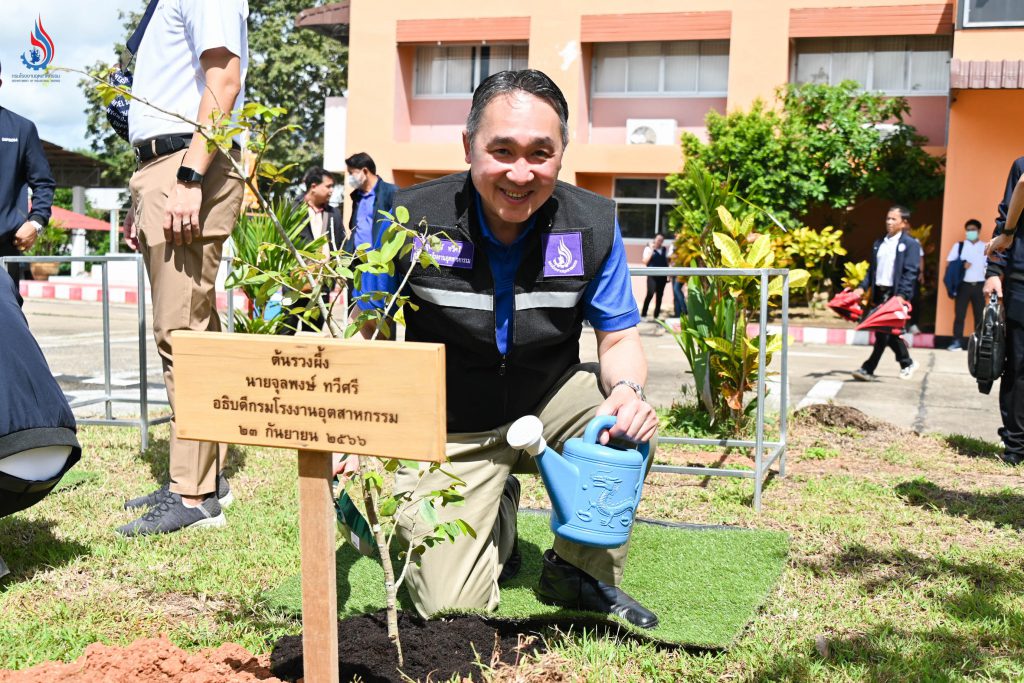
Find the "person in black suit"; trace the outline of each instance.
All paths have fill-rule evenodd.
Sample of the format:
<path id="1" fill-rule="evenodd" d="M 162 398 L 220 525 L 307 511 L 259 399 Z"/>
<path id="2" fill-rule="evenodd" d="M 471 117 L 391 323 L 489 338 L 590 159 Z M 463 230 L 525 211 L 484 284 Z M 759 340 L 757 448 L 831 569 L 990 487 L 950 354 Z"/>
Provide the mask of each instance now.
<path id="1" fill-rule="evenodd" d="M 18 256 L 32 247 L 38 236 L 46 227 L 50 219 L 55 182 L 35 125 L 29 120 L 5 108 L 0 106 L 0 256 Z M 7 265 L 7 269 L 16 286 L 20 280 L 23 264 L 12 263 Z M 26 186 L 32 189 L 32 208 L 28 209 Z"/>
<path id="2" fill-rule="evenodd" d="M 888 212 L 886 218 L 886 236 L 875 241 L 873 247 L 873 254 L 867 276 L 853 292 L 861 297 L 868 287 L 872 290 L 871 302 L 876 305 L 892 297 L 897 297 L 910 301 L 917 283 L 921 260 L 921 250 L 919 242 L 909 235 L 910 210 L 902 206 L 893 206 Z M 910 356 L 907 346 L 900 335 L 880 332 L 875 332 L 875 341 L 871 355 L 863 365 L 852 373 L 854 378 L 861 381 L 872 381 L 876 379 L 874 372 L 886 348 L 892 349 L 900 366 L 899 378 L 907 380 L 911 379 L 918 365 Z"/>
<path id="3" fill-rule="evenodd" d="M 299 244 L 308 244 L 326 233 L 328 239 L 324 247 L 325 256 L 340 250 L 352 252 L 351 233 L 344 227 L 340 209 L 329 202 L 335 187 L 335 178 L 331 173 L 320 167 L 315 166 L 308 169 L 301 180 L 306 192 L 297 205 L 306 207 L 309 220 L 299 236 Z M 305 325 L 298 315 L 290 314 L 285 316 L 284 325 L 279 330 L 279 334 L 292 335 Z M 292 301 L 284 303 L 287 309 L 307 305 L 308 298 L 293 293 L 290 298 L 294 297 Z M 330 294 L 333 289 L 333 283 L 325 283 L 320 293 L 324 301 L 328 302 Z"/>
<path id="4" fill-rule="evenodd" d="M 1003 427 L 998 431 L 1005 447 L 1000 459 L 1009 464 L 1018 466 L 1024 464 L 1024 241 L 1015 238 L 1024 220 L 1024 157 L 1018 157 L 1011 166 L 1002 201 L 999 205 L 994 235 L 986 250 L 988 257 L 983 295 L 986 300 L 993 294 L 1002 300 L 1006 326 L 1004 370 L 1000 382 L 999 402 Z"/>

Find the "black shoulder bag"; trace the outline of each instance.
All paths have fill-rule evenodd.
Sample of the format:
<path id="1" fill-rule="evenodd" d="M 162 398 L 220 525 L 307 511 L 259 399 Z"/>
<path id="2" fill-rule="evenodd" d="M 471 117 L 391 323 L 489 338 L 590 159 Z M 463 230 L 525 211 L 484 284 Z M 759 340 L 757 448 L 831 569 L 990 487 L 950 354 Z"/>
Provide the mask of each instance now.
<path id="1" fill-rule="evenodd" d="M 1005 343 L 1005 323 L 1003 319 L 1003 312 L 997 296 L 992 293 L 974 332 L 971 336 L 968 345 L 968 368 L 971 375 L 977 380 L 979 392 L 989 394 L 994 381 L 1002 376 L 1006 352 Z"/>
<path id="2" fill-rule="evenodd" d="M 125 51 L 122 55 L 120 68 L 110 74 L 108 81 L 113 85 L 130 90 L 133 84 L 133 75 L 130 68 L 159 0 L 150 0 L 139 24 L 127 42 Z M 122 95 L 118 95 L 106 106 L 106 116 L 109 123 L 118 136 L 129 142 L 128 115 L 130 103 L 127 98 Z"/>

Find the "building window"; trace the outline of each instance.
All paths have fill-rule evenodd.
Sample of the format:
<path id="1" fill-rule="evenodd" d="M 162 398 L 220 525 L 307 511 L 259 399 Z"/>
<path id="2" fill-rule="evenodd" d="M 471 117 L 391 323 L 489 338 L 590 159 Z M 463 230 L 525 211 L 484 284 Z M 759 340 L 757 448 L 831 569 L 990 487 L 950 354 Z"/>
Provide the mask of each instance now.
<path id="1" fill-rule="evenodd" d="M 528 45 L 483 45 L 479 46 L 456 46 L 444 47 L 424 46 L 418 47 L 416 53 L 414 94 L 424 96 L 457 96 L 462 97 L 471 95 L 478 84 L 492 74 L 505 70 L 518 70 L 527 68 Z"/>
<path id="2" fill-rule="evenodd" d="M 878 91 L 892 95 L 948 95 L 952 38 L 948 36 L 896 36 L 890 37 L 838 38 L 796 40 L 792 80 L 798 83 L 837 84 L 845 80 L 857 81 L 866 91 Z"/>
<path id="3" fill-rule="evenodd" d="M 595 95 L 616 96 L 726 96 L 728 87 L 729 42 L 725 40 L 708 41 L 639 42 L 625 43 L 603 43 L 595 45 L 593 56 L 593 91 Z"/>
<path id="4" fill-rule="evenodd" d="M 669 234 L 668 218 L 675 205 L 674 195 L 669 193 L 665 179 L 655 179 L 616 178 L 614 182 L 613 197 L 616 204 L 616 213 L 622 236 L 628 238 L 650 239 L 658 232 Z"/>
<path id="5" fill-rule="evenodd" d="M 963 24 L 964 28 L 1010 26 L 1024 26 L 1024 4 L 1019 0 L 968 0 L 960 3 L 963 11 Z"/>

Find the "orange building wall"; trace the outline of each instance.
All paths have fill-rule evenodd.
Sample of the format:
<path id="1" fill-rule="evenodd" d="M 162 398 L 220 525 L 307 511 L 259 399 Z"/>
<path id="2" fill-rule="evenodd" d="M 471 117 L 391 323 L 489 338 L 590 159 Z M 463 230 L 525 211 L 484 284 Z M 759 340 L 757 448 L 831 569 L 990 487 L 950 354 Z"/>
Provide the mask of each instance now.
<path id="1" fill-rule="evenodd" d="M 1010 165 L 1015 158 L 1024 154 L 1024 90 L 962 90 L 957 93 L 951 107 L 947 153 L 946 191 L 943 211 L 940 274 L 945 272 L 945 259 L 953 245 L 963 238 L 963 223 L 970 218 L 977 218 L 983 223 L 982 240 L 990 240 L 998 205 L 1001 201 Z M 936 335 L 951 335 L 954 314 L 953 305 L 944 292 L 940 292 L 936 323 Z M 973 324 L 969 313 L 965 329 L 972 329 Z"/>
<path id="2" fill-rule="evenodd" d="M 788 81 L 792 11 L 842 8 L 864 18 L 895 11 L 911 17 L 934 16 L 949 4 L 938 0 L 771 0 L 650 0 L 635 8 L 616 0 L 559 0 L 556 12 L 548 0 L 522 0 L 512 6 L 468 0 L 438 0 L 434 2 L 352 0 L 350 17 L 348 133 L 346 154 L 365 150 L 372 155 L 385 179 L 409 173 L 455 171 L 465 166 L 458 136 L 458 112 L 469 103 L 414 101 L 411 92 L 413 44 L 466 40 L 499 42 L 529 38 L 529 66 L 546 71 L 559 84 L 572 108 L 571 139 L 562 178 L 573 183 L 577 173 L 607 173 L 628 172 L 661 175 L 676 171 L 683 163 L 677 146 L 638 146 L 612 142 L 619 134 L 596 125 L 594 145 L 588 145 L 590 116 L 588 44 L 584 36 L 600 36 L 607 40 L 638 40 L 686 38 L 699 27 L 704 37 L 728 36 L 731 40 L 728 110 L 747 108 L 756 97 L 772 101 L 776 87 Z M 637 19 L 635 9 L 647 17 L 665 15 L 654 34 L 648 24 Z M 691 116 L 679 117 L 681 126 L 692 128 Z"/>

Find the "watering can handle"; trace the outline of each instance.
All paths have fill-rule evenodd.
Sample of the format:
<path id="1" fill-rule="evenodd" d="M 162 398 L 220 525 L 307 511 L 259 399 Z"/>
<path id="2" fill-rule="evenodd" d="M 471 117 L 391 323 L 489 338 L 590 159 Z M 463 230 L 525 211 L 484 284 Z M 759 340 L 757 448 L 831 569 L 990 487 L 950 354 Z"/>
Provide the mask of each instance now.
<path id="1" fill-rule="evenodd" d="M 598 441 L 601 431 L 612 428 L 616 423 L 617 419 L 614 415 L 602 415 L 592 418 L 585 429 L 583 439 L 584 443 L 595 444 L 600 442 Z M 637 444 L 637 449 L 645 458 L 649 453 L 650 447 L 649 442 L 641 442 Z"/>

